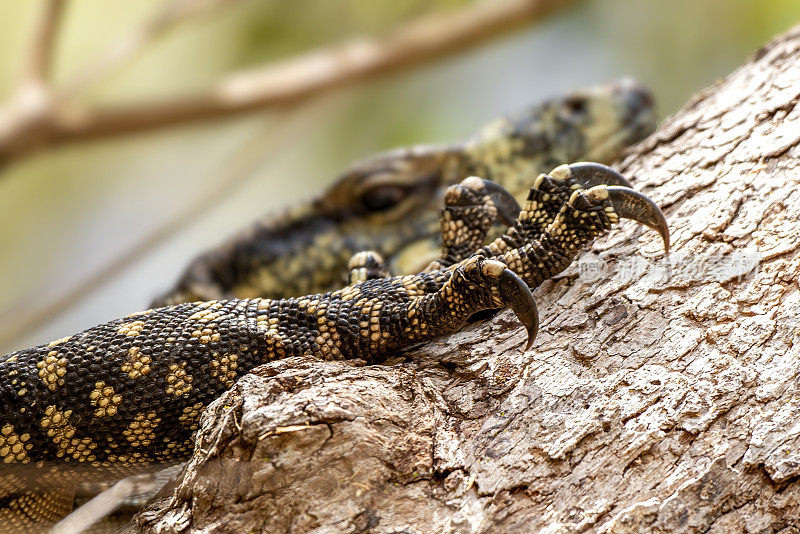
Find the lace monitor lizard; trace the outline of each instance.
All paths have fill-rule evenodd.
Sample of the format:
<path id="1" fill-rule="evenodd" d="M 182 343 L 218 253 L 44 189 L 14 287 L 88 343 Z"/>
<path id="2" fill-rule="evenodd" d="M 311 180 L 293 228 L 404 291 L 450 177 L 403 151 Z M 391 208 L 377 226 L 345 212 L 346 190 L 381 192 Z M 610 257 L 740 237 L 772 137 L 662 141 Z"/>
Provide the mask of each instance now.
<path id="1" fill-rule="evenodd" d="M 420 147 L 398 150 L 355 165 L 318 199 L 280 215 L 260 221 L 249 230 L 195 260 L 169 293 L 153 302 L 154 306 L 203 299 L 256 296 L 277 298 L 335 289 L 341 285 L 341 272 L 353 252 L 370 248 L 379 252 L 352 256 L 350 282 L 387 275 L 388 269 L 378 258 L 383 254 L 395 272 L 418 272 L 420 264 L 408 261 L 424 251 L 429 255 L 437 244 L 435 206 L 443 200 L 445 190 L 461 176 L 479 174 L 493 178 L 519 195 L 527 177 L 563 162 L 586 158 L 611 160 L 626 146 L 644 137 L 654 126 L 653 102 L 646 90 L 628 80 L 550 100 L 515 118 L 498 121 L 464 143 L 440 147 Z M 103 461 L 95 450 L 105 445 L 86 435 L 77 440 L 91 417 L 116 417 L 124 395 L 117 384 L 89 378 L 116 365 L 130 380 L 143 379 L 164 360 L 167 344 L 173 357 L 182 342 L 219 343 L 223 332 L 211 332 L 216 318 L 265 306 L 267 301 L 251 299 L 208 303 L 163 316 L 153 311 L 90 330 L 66 341 L 8 355 L 0 366 L 0 389 L 6 410 L 25 410 L 24 402 L 41 381 L 59 402 L 43 406 L 44 398 L 30 404 L 27 417 L 39 434 L 0 420 L 0 460 L 12 465 L 0 475 L 0 522 L 16 526 L 52 523 L 71 508 L 74 481 L 89 472 L 95 478 L 114 479 L 148 466 L 175 461 L 188 454 L 188 441 L 177 439 L 166 445 L 170 453 L 157 458 L 145 451 L 157 438 L 153 429 L 168 422 L 152 410 L 139 413 L 118 435 L 130 452 L 107 452 Z M 175 384 L 170 393 L 179 400 L 191 395 L 192 384 L 212 378 L 226 387 L 256 363 L 253 358 L 264 346 L 247 351 L 210 352 L 210 375 L 193 374 L 186 355 L 152 374 Z M 474 252 L 476 235 L 486 235 L 473 227 L 472 239 L 445 247 L 447 254 L 429 267 L 424 289 L 444 283 L 436 271 L 452 271 L 452 264 Z M 176 327 L 182 321 L 196 321 L 201 315 L 209 325 L 191 330 L 198 338 L 152 337 L 157 325 Z M 191 432 L 204 402 L 183 405 L 178 422 Z M 106 362 L 81 366 L 79 388 L 61 386 L 88 355 Z M 501 218 L 507 225 L 516 213 L 507 198 L 493 194 Z M 34 460 L 37 434 L 53 447 L 55 457 Z M 92 411 L 81 414 L 76 395 L 89 385 Z M 40 356 L 35 373 L 25 380 L 20 358 Z M 364 355 L 361 345 L 345 345 L 349 350 L 318 355 L 323 357 Z M 293 318 L 297 308 L 260 310 L 260 316 L 280 314 Z M 372 297 L 383 291 L 397 299 L 399 286 L 381 286 Z M 73 346 L 77 339 L 97 339 L 97 345 Z M 125 354 L 108 355 L 121 347 L 114 336 L 122 336 Z M 468 219 L 463 214 L 450 224 L 461 228 Z M 442 214 L 447 217 L 460 207 L 450 206 Z M 442 332 L 427 331 L 426 337 L 456 328 L 451 324 Z M 150 353 L 160 341 L 161 357 Z M 273 357 L 283 355 L 277 345 Z M 485 262 L 476 261 L 483 273 Z"/>
<path id="2" fill-rule="evenodd" d="M 443 254 L 420 274 L 390 277 L 377 253 L 361 253 L 354 256 L 352 278 L 362 280 L 333 292 L 286 299 L 237 299 L 176 304 L 133 314 L 58 341 L 7 355 L 0 363 L 0 463 L 0 525 L 18 530 L 59 519 L 73 503 L 67 487 L 92 477 L 115 477 L 187 458 L 202 409 L 253 367 L 270 360 L 295 355 L 309 355 L 330 360 L 361 358 L 374 363 L 403 347 L 457 331 L 477 312 L 510 307 L 528 331 L 527 351 L 536 336 L 539 316 L 530 290 L 565 269 L 582 249 L 624 217 L 658 230 L 668 251 L 670 234 L 661 210 L 612 169 L 592 162 L 561 166 L 535 179 L 522 210 L 508 191 L 489 181 L 472 176 L 447 190 L 441 217 Z M 486 235 L 496 220 L 513 222 L 506 232 L 485 246 Z"/>

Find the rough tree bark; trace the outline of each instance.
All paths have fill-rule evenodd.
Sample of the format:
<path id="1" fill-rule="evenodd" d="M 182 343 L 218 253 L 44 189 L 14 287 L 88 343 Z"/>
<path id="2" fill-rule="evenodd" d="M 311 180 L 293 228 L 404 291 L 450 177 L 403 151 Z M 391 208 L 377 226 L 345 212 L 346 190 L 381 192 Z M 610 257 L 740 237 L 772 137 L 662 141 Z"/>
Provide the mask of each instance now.
<path id="1" fill-rule="evenodd" d="M 534 349 L 523 355 L 524 332 L 509 312 L 419 349 L 394 364 L 363 366 L 295 358 L 264 365 L 245 377 L 205 413 L 195 453 L 179 480 L 137 517 L 139 528 L 163 532 L 205 530 L 292 532 L 696 532 L 797 532 L 800 524 L 800 232 L 800 26 L 769 44 L 730 77 L 700 94 L 617 166 L 665 209 L 672 230 L 673 252 L 667 261 L 660 255 L 658 236 L 627 223 L 602 240 L 566 273 L 535 292 L 543 322 Z"/>

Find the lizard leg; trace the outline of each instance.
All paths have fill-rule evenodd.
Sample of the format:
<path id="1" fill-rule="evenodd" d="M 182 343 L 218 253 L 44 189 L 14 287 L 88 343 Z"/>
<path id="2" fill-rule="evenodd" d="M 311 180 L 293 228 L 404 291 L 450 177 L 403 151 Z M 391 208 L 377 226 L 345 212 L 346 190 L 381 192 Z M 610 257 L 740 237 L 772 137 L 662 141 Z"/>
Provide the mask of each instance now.
<path id="1" fill-rule="evenodd" d="M 597 185 L 586 190 L 576 189 L 562 206 L 555 218 L 538 238 L 493 259 L 487 258 L 479 251 L 456 266 L 450 279 L 437 293 L 436 298 L 446 303 L 446 309 L 438 309 L 433 316 L 442 329 L 452 331 L 453 324 L 448 324 L 447 317 L 468 315 L 510 306 L 528 331 L 527 351 L 534 340 L 538 323 L 538 314 L 532 297 L 520 288 L 520 282 L 530 288 L 536 287 L 544 281 L 562 272 L 582 249 L 596 238 L 603 235 L 622 218 L 633 219 L 660 232 L 668 251 L 669 235 L 665 219 L 659 208 L 648 198 L 632 189 L 622 186 Z M 493 298 L 486 298 L 487 286 Z M 476 277 L 476 273 L 483 275 L 483 281 Z"/>
<path id="2" fill-rule="evenodd" d="M 535 337 L 538 314 L 532 299 L 511 283 L 510 275 L 505 274 L 505 291 L 493 290 L 501 273 L 505 273 L 504 265 L 530 288 L 536 287 L 544 281 L 562 272 L 582 249 L 598 237 L 603 235 L 622 218 L 632 219 L 660 231 L 666 248 L 670 245 L 666 222 L 659 208 L 648 198 L 632 189 L 622 186 L 597 185 L 587 190 L 578 188 L 572 192 L 553 220 L 537 238 L 494 258 L 487 258 L 481 249 L 455 266 L 452 276 L 437 293 L 434 300 L 445 305 L 428 316 L 444 331 L 455 331 L 454 324 L 449 324 L 448 319 L 458 317 L 464 322 L 465 316 L 510 306 L 529 332 L 528 348 Z M 487 286 L 493 298 L 487 298 Z"/>
<path id="3" fill-rule="evenodd" d="M 571 262 L 579 251 L 607 231 L 622 218 L 634 220 L 659 232 L 664 243 L 665 251 L 669 251 L 669 231 L 663 213 L 649 198 L 631 188 L 620 186 L 597 185 L 586 190 L 576 189 L 565 204 L 561 206 L 557 216 L 538 238 L 496 257 L 519 275 L 530 287 L 535 287 L 564 270 Z M 499 249 L 507 245 L 502 236 L 487 248 Z"/>
<path id="4" fill-rule="evenodd" d="M 603 184 L 632 187 L 630 183 L 618 172 L 604 165 L 591 162 L 581 162 L 557 167 L 548 174 L 541 174 L 534 180 L 525 205 L 521 210 L 512 194 L 493 182 L 475 177 L 468 178 L 448 189 L 445 196 L 445 205 L 441 214 L 441 227 L 443 243 L 442 256 L 427 267 L 426 271 L 445 268 L 467 258 L 484 245 L 489 230 L 498 220 L 510 227 L 501 240 L 495 241 L 492 246 L 484 249 L 483 253 L 488 257 L 495 257 L 540 237 L 547 227 L 557 216 L 561 207 L 575 190 Z"/>
<path id="5" fill-rule="evenodd" d="M 496 240 L 483 250 L 485 256 L 495 257 L 539 238 L 558 215 L 562 207 L 576 190 L 589 188 L 598 185 L 622 186 L 632 188 L 631 184 L 618 172 L 604 165 L 590 162 L 582 162 L 558 166 L 548 174 L 540 174 L 533 182 L 526 201 L 515 222 L 501 238 Z"/>
<path id="6" fill-rule="evenodd" d="M 539 322 L 537 308 L 528 285 L 502 262 L 476 254 L 454 266 L 452 270 L 436 271 L 436 276 L 447 276 L 447 281 L 433 293 L 428 294 L 417 300 L 409 309 L 407 316 L 411 322 L 405 329 L 410 341 L 423 340 L 412 338 L 421 335 L 428 339 L 435 336 L 455 332 L 475 314 L 487 310 L 494 310 L 510 307 L 527 330 L 528 336 L 527 350 L 535 339 Z"/>
<path id="7" fill-rule="evenodd" d="M 382 256 L 376 251 L 369 250 L 359 252 L 353 255 L 348 262 L 348 270 L 345 277 L 345 285 L 349 285 L 368 280 L 384 278 L 391 276 Z"/>
<path id="8" fill-rule="evenodd" d="M 424 271 L 444 269 L 469 257 L 485 243 L 487 233 L 498 220 L 507 225 L 512 225 L 520 212 L 519 204 L 508 191 L 493 182 L 476 177 L 470 177 L 448 188 L 445 195 L 445 205 L 440 216 L 443 247 L 441 257 L 430 264 Z"/>
<path id="9" fill-rule="evenodd" d="M 669 250 L 669 231 L 663 214 L 656 204 L 644 195 L 628 187 L 602 184 L 586 189 L 576 188 L 559 210 L 557 215 L 538 238 L 494 258 L 486 258 L 482 249 L 456 265 L 450 278 L 436 292 L 425 299 L 424 313 L 431 326 L 416 325 L 420 332 L 442 334 L 454 331 L 474 314 L 487 310 L 511 307 L 528 331 L 528 348 L 533 343 L 538 325 L 538 314 L 532 296 L 521 288 L 520 283 L 532 289 L 563 271 L 580 251 L 595 239 L 605 234 L 622 218 L 634 220 L 659 232 L 664 243 L 665 251 Z M 497 241 L 507 244 L 502 235 Z M 416 312 L 409 311 L 408 316 L 413 317 Z"/>

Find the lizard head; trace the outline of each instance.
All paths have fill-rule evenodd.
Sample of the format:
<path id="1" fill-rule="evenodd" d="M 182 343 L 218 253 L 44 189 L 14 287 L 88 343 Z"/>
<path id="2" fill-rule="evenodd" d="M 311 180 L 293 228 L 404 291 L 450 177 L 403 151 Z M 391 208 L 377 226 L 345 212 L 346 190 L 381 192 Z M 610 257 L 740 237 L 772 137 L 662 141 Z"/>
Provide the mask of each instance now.
<path id="1" fill-rule="evenodd" d="M 651 133 L 655 123 L 652 96 L 637 83 L 627 80 L 582 90 L 535 105 L 519 115 L 490 124 L 474 138 L 464 143 L 441 146 L 427 146 L 391 151 L 356 163 L 315 199 L 283 212 L 269 216 L 192 262 L 171 292 L 154 301 L 154 305 L 231 296 L 247 297 L 254 296 L 284 297 L 335 289 L 341 285 L 350 255 L 365 249 L 380 252 L 395 273 L 414 273 L 437 257 L 440 248 L 438 215 L 446 189 L 467 176 L 475 175 L 495 181 L 521 199 L 535 176 L 564 163 L 586 160 L 606 162 L 619 156 L 625 147 Z"/>
<path id="2" fill-rule="evenodd" d="M 467 151 L 472 161 L 471 173 L 495 181 L 519 197 L 526 191 L 531 177 L 561 164 L 579 161 L 595 161 L 607 163 L 619 157 L 625 148 L 649 135 L 654 130 L 656 123 L 653 97 L 647 89 L 630 78 L 611 83 L 580 90 L 548 100 L 521 113 L 495 122 L 489 125 L 467 144 Z"/>

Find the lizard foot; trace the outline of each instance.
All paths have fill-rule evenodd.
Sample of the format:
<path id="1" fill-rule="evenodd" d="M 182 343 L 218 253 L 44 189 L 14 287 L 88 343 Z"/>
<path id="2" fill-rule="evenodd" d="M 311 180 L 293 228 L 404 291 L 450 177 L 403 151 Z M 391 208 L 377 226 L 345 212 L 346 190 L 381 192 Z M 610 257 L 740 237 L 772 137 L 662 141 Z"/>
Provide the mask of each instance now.
<path id="1" fill-rule="evenodd" d="M 485 243 L 487 234 L 494 224 L 499 221 L 507 226 L 513 225 L 520 212 L 520 207 L 515 198 L 505 189 L 494 182 L 476 177 L 468 177 L 458 184 L 449 187 L 445 195 L 445 206 L 442 210 L 440 219 L 443 247 L 441 257 L 430 264 L 425 270 L 429 271 L 446 268 L 470 256 Z"/>
<path id="2" fill-rule="evenodd" d="M 463 317 L 465 310 L 469 316 L 470 310 L 499 309 L 510 307 L 520 322 L 525 326 L 528 336 L 525 351 L 533 344 L 537 334 L 539 321 L 538 310 L 530 289 L 525 281 L 500 261 L 486 258 L 476 255 L 457 266 L 452 276 L 441 293 L 446 297 L 450 314 Z"/>
<path id="3" fill-rule="evenodd" d="M 634 220 L 659 232 L 664 242 L 665 251 L 669 249 L 669 231 L 663 214 L 656 204 L 644 195 L 628 187 L 612 185 L 597 185 L 587 189 L 576 188 L 555 217 L 538 238 L 530 240 L 517 248 L 509 249 L 510 243 L 519 239 L 507 239 L 518 228 L 518 224 L 481 252 L 505 263 L 533 288 L 547 279 L 563 271 L 580 251 L 598 237 L 604 234 L 622 218 Z"/>
<path id="4" fill-rule="evenodd" d="M 534 180 L 525 203 L 514 224 L 505 235 L 503 248 L 491 252 L 496 253 L 520 246 L 527 242 L 539 238 L 558 215 L 562 207 L 577 189 L 586 189 L 598 185 L 612 185 L 633 188 L 630 183 L 616 171 L 604 165 L 591 162 L 581 162 L 557 167 L 547 174 L 541 174 Z"/>
<path id="5" fill-rule="evenodd" d="M 387 278 L 391 275 L 382 256 L 376 251 L 369 250 L 359 252 L 353 255 L 348 262 L 348 270 L 345 277 L 345 284 L 348 285 L 369 280 Z"/>

